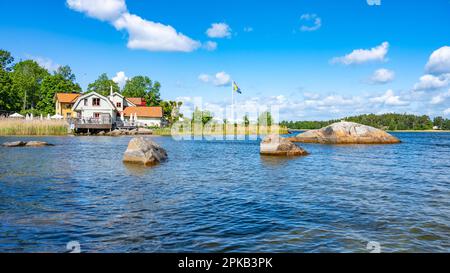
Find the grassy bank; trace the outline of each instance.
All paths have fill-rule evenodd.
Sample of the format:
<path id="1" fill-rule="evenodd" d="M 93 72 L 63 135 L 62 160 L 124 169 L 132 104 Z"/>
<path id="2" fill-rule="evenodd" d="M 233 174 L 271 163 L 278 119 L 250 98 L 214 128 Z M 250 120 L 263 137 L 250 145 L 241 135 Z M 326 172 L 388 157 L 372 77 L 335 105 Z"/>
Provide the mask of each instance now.
<path id="1" fill-rule="evenodd" d="M 12 119 L 0 119 L 0 136 L 50 136 L 54 135 L 59 136 L 68 134 L 68 125 L 65 121 L 61 120 L 34 120 Z"/>

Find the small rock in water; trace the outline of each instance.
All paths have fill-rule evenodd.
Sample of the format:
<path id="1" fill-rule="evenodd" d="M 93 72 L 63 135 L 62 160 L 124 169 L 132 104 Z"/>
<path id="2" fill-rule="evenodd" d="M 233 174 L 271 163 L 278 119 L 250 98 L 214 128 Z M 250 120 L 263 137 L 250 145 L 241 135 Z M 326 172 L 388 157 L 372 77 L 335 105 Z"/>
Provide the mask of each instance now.
<path id="1" fill-rule="evenodd" d="M 168 157 L 166 151 L 156 143 L 148 139 L 144 139 L 143 137 L 138 137 L 132 139 L 129 143 L 128 147 L 125 153 L 123 158 L 123 162 L 128 163 L 135 163 L 142 164 L 146 166 L 154 165 L 166 160 Z"/>
<path id="2" fill-rule="evenodd" d="M 55 146 L 52 144 L 50 144 L 46 142 L 36 141 L 31 141 L 27 142 L 21 141 L 17 141 L 15 142 L 9 142 L 2 144 L 2 146 L 7 147 L 38 147 L 51 146 Z"/>
<path id="3" fill-rule="evenodd" d="M 2 146 L 7 147 L 22 147 L 26 145 L 28 143 L 21 141 L 17 141 L 15 142 L 7 142 L 2 144 Z"/>
<path id="4" fill-rule="evenodd" d="M 304 156 L 309 154 L 308 152 L 286 139 L 274 134 L 275 135 L 270 135 L 265 138 L 261 143 L 260 148 L 260 155 L 285 156 Z"/>
<path id="5" fill-rule="evenodd" d="M 36 141 L 31 141 L 27 142 L 25 146 L 32 147 L 38 147 L 49 146 L 53 146 L 53 145 L 46 142 Z"/>

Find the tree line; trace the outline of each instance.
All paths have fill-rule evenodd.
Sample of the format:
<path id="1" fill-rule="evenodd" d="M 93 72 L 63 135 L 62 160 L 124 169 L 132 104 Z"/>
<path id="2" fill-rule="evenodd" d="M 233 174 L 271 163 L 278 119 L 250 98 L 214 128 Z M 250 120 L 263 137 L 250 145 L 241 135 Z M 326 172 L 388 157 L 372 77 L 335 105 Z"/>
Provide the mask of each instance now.
<path id="1" fill-rule="evenodd" d="M 22 114 L 29 114 L 40 115 L 55 114 L 55 110 L 54 97 L 56 93 L 82 93 L 82 89 L 76 81 L 76 77 L 69 65 L 61 66 L 56 70 L 51 72 L 46 69 L 33 60 L 21 60 L 16 62 L 10 52 L 4 50 L 0 50 L 0 111 L 5 112 L 18 112 Z M 169 101 L 162 101 L 160 93 L 161 85 L 158 81 L 154 81 L 146 76 L 136 76 L 128 80 L 122 90 L 118 84 L 108 77 L 106 73 L 102 73 L 94 82 L 89 84 L 86 92 L 95 92 L 108 97 L 112 86 L 114 92 L 120 93 L 126 97 L 145 98 L 147 106 L 161 106 L 163 109 L 164 117 L 169 123 L 173 122 L 174 117 L 172 113 L 181 106 L 181 102 Z"/>
<path id="2" fill-rule="evenodd" d="M 442 117 L 436 117 L 433 119 L 426 115 L 419 116 L 408 114 L 400 114 L 390 113 L 380 115 L 370 114 L 348 117 L 339 120 L 317 121 L 284 121 L 280 124 L 292 129 L 319 129 L 327 126 L 333 123 L 343 120 L 362 124 L 385 130 L 431 130 L 435 128 L 443 130 L 450 130 L 450 119 L 446 119 Z"/>

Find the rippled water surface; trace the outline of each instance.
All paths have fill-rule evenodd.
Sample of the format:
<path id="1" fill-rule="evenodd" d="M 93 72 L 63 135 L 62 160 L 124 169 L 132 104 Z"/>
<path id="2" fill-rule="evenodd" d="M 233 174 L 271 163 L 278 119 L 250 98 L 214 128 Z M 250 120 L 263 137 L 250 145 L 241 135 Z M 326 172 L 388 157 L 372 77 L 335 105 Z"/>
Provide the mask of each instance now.
<path id="1" fill-rule="evenodd" d="M 69 241 L 80 241 L 82 251 L 89 252 L 319 252 L 367 252 L 366 246 L 369 241 L 379 242 L 383 252 L 439 252 L 450 251 L 450 133 L 397 133 L 404 143 L 397 145 L 343 146 L 301 145 L 310 152 L 311 156 L 286 159 L 259 156 L 259 141 L 186 141 L 178 142 L 166 137 L 157 137 L 153 139 L 167 149 L 170 160 L 153 168 L 124 165 L 121 159 L 130 138 L 86 137 L 59 137 L 33 138 L 57 144 L 53 147 L 37 148 L 0 148 L 0 252 L 64 252 Z M 2 137 L 0 142 L 28 139 Z"/>

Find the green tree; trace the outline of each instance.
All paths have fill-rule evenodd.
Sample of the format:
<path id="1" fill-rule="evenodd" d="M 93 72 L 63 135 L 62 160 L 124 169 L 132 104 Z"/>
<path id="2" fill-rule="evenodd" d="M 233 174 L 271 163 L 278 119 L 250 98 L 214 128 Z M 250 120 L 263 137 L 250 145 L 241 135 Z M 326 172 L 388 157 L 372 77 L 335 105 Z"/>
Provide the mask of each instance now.
<path id="1" fill-rule="evenodd" d="M 42 81 L 45 77 L 49 75 L 48 71 L 38 65 L 36 61 L 30 60 L 25 60 L 27 61 L 22 61 L 14 65 L 13 70 L 10 75 L 13 83 L 12 88 L 13 92 L 22 99 L 22 110 L 34 109 L 36 105 L 40 98 L 40 85 Z"/>
<path id="2" fill-rule="evenodd" d="M 433 121 L 433 125 L 436 126 L 440 129 L 442 129 L 445 121 L 443 117 L 439 116 L 440 117 L 435 117 Z"/>
<path id="3" fill-rule="evenodd" d="M 162 101 L 160 97 L 160 92 L 161 84 L 158 82 L 153 82 L 149 77 L 145 76 L 135 76 L 126 82 L 122 94 L 126 97 L 132 97 L 145 98 L 148 106 L 160 106 Z"/>
<path id="4" fill-rule="evenodd" d="M 192 115 L 192 122 L 198 121 L 201 120 L 203 125 L 207 124 L 207 123 L 213 119 L 213 114 L 209 111 L 206 110 L 204 111 L 199 110 L 198 106 L 194 111 Z"/>
<path id="5" fill-rule="evenodd" d="M 102 73 L 96 81 L 88 85 L 88 92 L 96 92 L 101 95 L 105 96 L 109 96 L 111 89 L 111 85 L 113 89 L 113 92 L 120 92 L 120 88 L 119 88 L 118 84 L 108 77 L 106 73 Z"/>
<path id="6" fill-rule="evenodd" d="M 170 101 L 162 101 L 160 104 L 163 110 L 163 117 L 169 124 L 173 124 L 174 122 L 178 121 L 181 116 L 183 115 L 179 113 L 179 110 L 182 105 L 182 102 Z"/>
<path id="7" fill-rule="evenodd" d="M 267 126 L 272 126 L 273 121 L 271 113 L 266 111 L 266 112 L 261 113 L 258 119 L 258 125 Z"/>
<path id="8" fill-rule="evenodd" d="M 73 74 L 71 67 L 67 65 L 63 66 L 60 66 L 56 71 L 54 74 L 57 75 L 61 75 L 64 79 L 64 80 L 72 82 L 72 83 L 76 81 L 76 77 L 74 73 Z"/>
<path id="9" fill-rule="evenodd" d="M 123 89 L 122 94 L 123 96 L 131 98 L 145 98 L 147 94 L 151 90 L 152 86 L 152 82 L 149 77 L 143 76 L 137 76 L 127 80 L 127 81 Z"/>
<path id="10" fill-rule="evenodd" d="M 41 96 L 39 101 L 36 106 L 37 110 L 44 114 L 54 114 L 55 107 L 54 104 L 54 97 L 56 93 L 81 93 L 81 88 L 78 84 L 74 83 L 71 79 L 75 79 L 74 76 L 67 77 L 63 74 L 57 72 L 53 75 L 49 75 L 44 78 L 41 84 L 40 88 L 41 92 L 40 91 Z"/>
<path id="11" fill-rule="evenodd" d="M 17 93 L 14 93 L 13 90 L 12 86 L 13 84 L 9 74 L 6 70 L 0 69 L 0 110 L 13 111 L 20 111 L 21 106 L 20 102 L 20 98 L 18 97 Z"/>
<path id="12" fill-rule="evenodd" d="M 244 124 L 247 128 L 250 124 L 249 116 L 246 114 L 243 118 Z"/>
<path id="13" fill-rule="evenodd" d="M 14 62 L 14 58 L 12 56 L 10 52 L 4 50 L 0 50 L 0 69 L 8 71 L 12 70 L 11 69 L 10 65 Z"/>
<path id="14" fill-rule="evenodd" d="M 150 91 L 151 92 L 148 92 L 146 97 L 147 105 L 150 106 L 159 106 L 162 101 L 160 97 L 160 93 L 161 85 L 157 80 L 153 85 Z"/>

